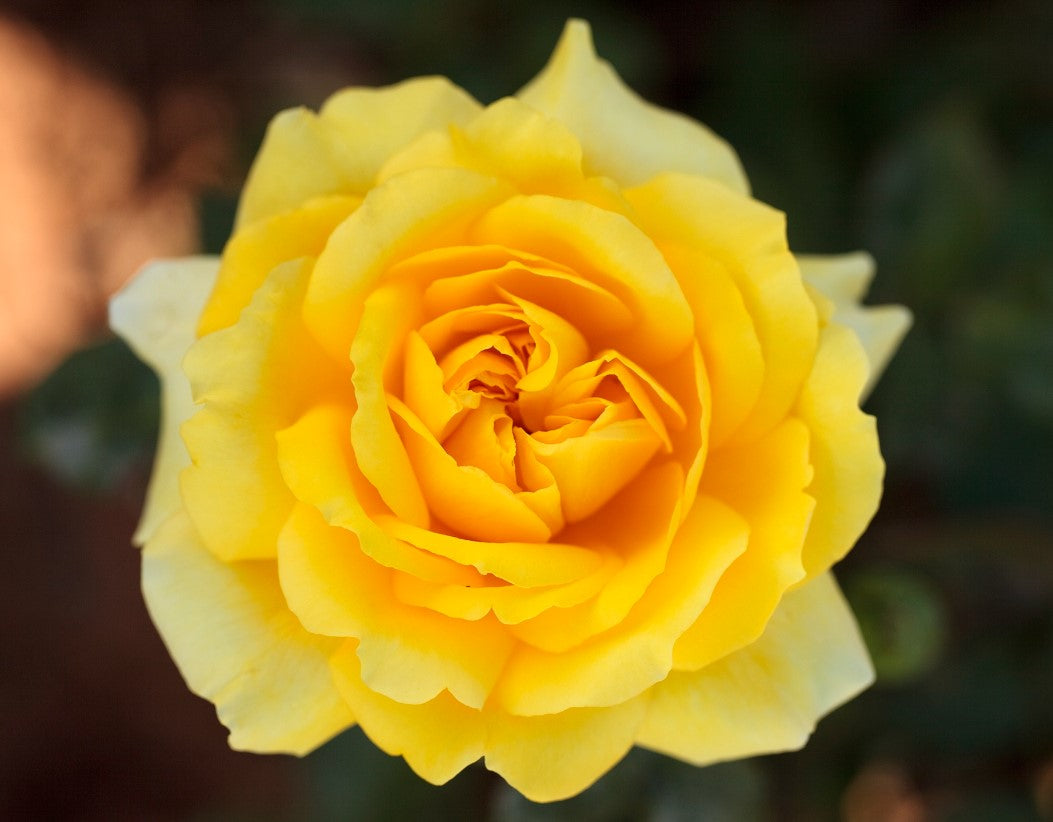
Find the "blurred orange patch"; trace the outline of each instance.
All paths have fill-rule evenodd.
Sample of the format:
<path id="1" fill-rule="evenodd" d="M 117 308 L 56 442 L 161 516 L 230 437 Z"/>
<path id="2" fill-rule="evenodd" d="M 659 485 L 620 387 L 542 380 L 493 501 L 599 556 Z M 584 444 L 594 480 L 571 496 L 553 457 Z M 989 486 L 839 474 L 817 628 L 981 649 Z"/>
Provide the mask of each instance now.
<path id="1" fill-rule="evenodd" d="M 148 259 L 191 253 L 199 246 L 195 197 L 203 186 L 216 183 L 226 156 L 230 118 L 221 99 L 205 90 L 178 88 L 162 90 L 149 117 L 127 92 L 105 81 L 59 51 L 33 29 L 0 16 L 0 180 L 0 398 L 40 378 L 67 353 L 103 328 L 106 299 Z"/>

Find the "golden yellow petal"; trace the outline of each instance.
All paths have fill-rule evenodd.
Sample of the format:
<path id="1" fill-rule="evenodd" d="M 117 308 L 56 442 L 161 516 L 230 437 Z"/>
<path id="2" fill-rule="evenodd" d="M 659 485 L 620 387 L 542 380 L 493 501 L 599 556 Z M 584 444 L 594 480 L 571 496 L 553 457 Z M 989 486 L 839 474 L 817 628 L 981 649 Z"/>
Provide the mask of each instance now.
<path id="1" fill-rule="evenodd" d="M 509 194 L 508 185 L 463 169 L 425 169 L 400 175 L 371 190 L 357 210 L 334 230 L 324 251 L 319 255 L 304 303 L 304 318 L 323 348 L 339 361 L 347 359 L 365 300 L 387 269 L 400 260 L 419 252 L 421 248 L 463 244 L 466 228 L 480 213 Z"/>
<path id="2" fill-rule="evenodd" d="M 765 362 L 762 348 L 753 319 L 734 280 L 722 264 L 702 250 L 683 246 L 663 245 L 662 250 L 674 271 L 680 273 L 681 283 L 694 315 L 696 331 L 712 396 L 709 438 L 712 447 L 719 447 L 741 426 L 757 404 L 765 380 Z"/>
<path id="3" fill-rule="evenodd" d="M 599 552 L 570 543 L 555 541 L 544 543 L 488 542 L 472 540 L 418 528 L 391 517 L 379 517 L 379 522 L 389 534 L 405 542 L 437 555 L 474 568 L 481 574 L 488 574 L 517 586 L 528 588 L 562 584 L 579 580 L 595 572 L 603 563 L 603 558 Z"/>
<path id="4" fill-rule="evenodd" d="M 219 264 L 218 258 L 201 257 L 152 263 L 139 272 L 110 302 L 109 321 L 112 329 L 127 341 L 138 356 L 155 370 L 161 382 L 161 414 L 158 446 L 143 512 L 133 540 L 138 545 L 145 543 L 163 521 L 180 509 L 179 472 L 191 462 L 179 433 L 181 424 L 192 415 L 195 409 L 189 383 L 181 367 L 183 358 L 194 341 L 197 318 L 214 284 Z"/>
<path id="5" fill-rule="evenodd" d="M 311 633 L 356 638 L 363 679 L 371 689 L 405 704 L 421 704 L 448 689 L 462 704 L 482 707 L 513 646 L 504 629 L 492 618 L 468 622 L 450 620 L 441 614 L 401 604 L 391 588 L 391 573 L 360 553 L 358 541 L 350 531 L 327 524 L 314 508 L 298 504 L 280 538 L 279 577 L 290 608 Z"/>
<path id="6" fill-rule="evenodd" d="M 622 621 L 610 631 L 563 653 L 549 653 L 523 645 L 512 655 L 495 691 L 495 702 L 510 713 L 521 715 L 553 714 L 575 707 L 598 707 L 615 705 L 639 694 L 668 675 L 673 665 L 673 647 L 677 638 L 697 619 L 724 570 L 746 548 L 747 526 L 744 520 L 728 507 L 711 498 L 700 496 L 675 536 L 664 571 L 658 575 Z"/>
<path id="7" fill-rule="evenodd" d="M 635 324 L 615 339 L 590 339 L 597 348 L 617 348 L 647 366 L 676 356 L 690 344 L 693 334 L 692 316 L 679 284 L 650 238 L 623 216 L 585 203 L 536 195 L 513 197 L 483 215 L 470 231 L 474 242 L 517 247 L 556 261 L 607 289 L 634 312 Z M 546 308 L 573 316 L 571 308 L 561 312 L 554 305 Z"/>
<path id="8" fill-rule="evenodd" d="M 500 293 L 507 292 L 573 319 L 575 327 L 590 339 L 616 339 L 618 333 L 630 327 L 634 321 L 632 311 L 608 290 L 556 263 L 521 250 L 492 245 L 478 245 L 437 249 L 417 255 L 393 268 L 392 275 L 426 277 L 430 280 L 425 293 L 426 304 L 431 316 L 439 316 L 464 306 L 486 305 L 496 302 Z"/>
<path id="9" fill-rule="evenodd" d="M 581 436 L 565 439 L 556 443 L 545 443 L 518 430 L 516 439 L 520 448 L 529 448 L 536 460 L 551 472 L 559 492 L 563 514 L 567 522 L 577 522 L 594 514 L 629 483 L 661 448 L 661 441 L 648 421 L 639 418 L 616 422 L 601 428 L 593 428 Z"/>
<path id="10" fill-rule="evenodd" d="M 338 405 L 320 405 L 311 409 L 293 424 L 275 435 L 278 461 L 283 479 L 295 498 L 318 509 L 329 524 L 350 530 L 358 539 L 361 550 L 375 562 L 383 566 L 404 571 L 430 581 L 452 584 L 474 584 L 481 579 L 472 569 L 419 549 L 387 534 L 371 517 L 389 512 L 375 491 L 357 470 L 350 444 L 350 424 L 352 409 Z"/>
<path id="11" fill-rule="evenodd" d="M 745 518 L 750 530 L 747 548 L 721 578 L 706 609 L 697 620 L 678 640 L 674 650 L 674 662 L 677 669 L 697 669 L 756 639 L 760 635 L 787 588 L 803 578 L 801 551 L 816 502 L 804 491 L 813 475 L 809 463 L 809 430 L 799 421 L 791 418 L 764 437 L 747 445 L 710 451 L 700 490 L 721 500 Z"/>
<path id="12" fill-rule="evenodd" d="M 428 509 L 413 467 L 387 407 L 386 393 L 400 386 L 404 339 L 420 318 L 419 297 L 411 283 L 397 282 L 381 286 L 370 294 L 362 308 L 361 323 L 349 353 L 354 367 L 353 382 L 357 409 L 351 422 L 351 439 L 358 467 L 393 512 L 409 522 L 425 527 L 431 522 Z"/>
<path id="13" fill-rule="evenodd" d="M 551 608 L 565 609 L 583 602 L 599 593 L 621 563 L 616 557 L 605 555 L 602 564 L 592 573 L 564 584 L 542 587 L 527 588 L 511 584 L 493 584 L 485 586 L 434 584 L 406 574 L 396 574 L 394 578 L 394 590 L 397 597 L 405 603 L 430 609 L 449 616 L 472 621 L 482 618 L 492 612 L 501 623 L 508 625 L 521 623 Z"/>
<path id="14" fill-rule="evenodd" d="M 710 178 L 739 192 L 748 193 L 748 183 L 737 157 L 729 145 L 701 124 L 687 117 L 647 103 L 624 84 L 609 64 L 596 58 L 588 24 L 580 20 L 570 20 L 547 67 L 516 96 L 523 102 L 560 120 L 576 135 L 581 142 L 586 173 L 610 177 L 623 186 L 638 184 L 664 171 L 675 171 Z"/>
<path id="15" fill-rule="evenodd" d="M 552 536 L 554 527 L 562 524 L 552 519 L 551 505 L 531 505 L 531 496 L 542 492 L 514 491 L 473 465 L 459 465 L 408 408 L 396 397 L 389 397 L 388 401 L 415 475 L 432 514 L 460 535 L 475 540 L 498 542 L 544 543 Z"/>
<path id="16" fill-rule="evenodd" d="M 609 565 L 610 577 L 595 599 L 557 611 L 547 611 L 514 627 L 513 632 L 518 638 L 546 653 L 560 654 L 619 624 L 639 600 L 653 580 L 664 570 L 673 534 L 682 516 L 683 473 L 676 461 L 668 460 L 649 467 L 612 500 L 602 514 L 569 526 L 560 534 L 560 538 L 580 545 L 602 557 L 605 564 Z"/>
<path id="17" fill-rule="evenodd" d="M 873 670 L 852 615 L 830 574 L 820 576 L 785 597 L 759 640 L 716 663 L 694 672 L 675 672 L 651 689 L 647 715 L 636 739 L 637 744 L 701 765 L 728 759 L 799 748 L 803 745 L 818 719 L 868 686 L 873 680 Z"/>
<path id="18" fill-rule="evenodd" d="M 792 406 L 814 358 L 818 333 L 818 316 L 802 281 L 797 263 L 787 247 L 783 214 L 711 181 L 669 173 L 625 193 L 638 212 L 638 222 L 662 249 L 692 248 L 717 262 L 731 276 L 751 317 L 764 360 L 764 378 L 756 403 L 734 435 L 744 441 L 762 435 L 784 418 Z M 709 274 L 690 267 L 675 272 L 680 281 Z M 670 263 L 698 261 L 694 254 L 675 259 L 669 253 Z M 714 392 L 714 403 L 720 405 L 721 395 Z"/>
<path id="19" fill-rule="evenodd" d="M 143 550 L 143 592 L 152 618 L 191 690 L 215 704 L 220 721 L 230 729 L 230 744 L 234 749 L 304 755 L 353 723 L 353 715 L 331 681 L 328 659 L 339 647 L 340 641 L 307 633 L 286 606 L 273 563 L 257 562 L 222 563 L 202 545 L 188 518 L 180 511 L 158 528 Z"/>

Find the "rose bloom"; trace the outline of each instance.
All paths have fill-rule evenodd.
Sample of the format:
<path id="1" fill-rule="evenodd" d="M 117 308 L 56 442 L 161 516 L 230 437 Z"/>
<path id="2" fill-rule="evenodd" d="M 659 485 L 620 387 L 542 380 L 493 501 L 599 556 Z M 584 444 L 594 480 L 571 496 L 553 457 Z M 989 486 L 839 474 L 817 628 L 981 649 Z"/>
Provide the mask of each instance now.
<path id="1" fill-rule="evenodd" d="M 138 542 L 143 546 L 143 587 L 150 612 L 190 689 L 215 703 L 235 749 L 304 754 L 356 722 L 383 751 L 402 756 L 426 781 L 444 783 L 477 758 L 534 801 L 557 800 L 586 789 L 635 744 L 698 764 L 800 747 L 821 716 L 871 683 L 872 669 L 854 621 L 828 569 L 854 544 L 878 506 L 884 470 L 873 421 L 858 402 L 908 326 L 904 309 L 859 307 L 873 264 L 866 255 L 806 259 L 789 252 L 783 214 L 753 199 L 734 151 L 701 124 L 641 101 L 594 52 L 586 23 L 571 21 L 546 69 L 517 95 L 484 107 L 444 78 L 419 78 L 386 88 L 341 90 L 317 114 L 298 108 L 275 117 L 247 181 L 232 237 L 220 258 L 158 262 L 145 270 L 112 302 L 111 323 L 162 376 L 164 426 Z"/>

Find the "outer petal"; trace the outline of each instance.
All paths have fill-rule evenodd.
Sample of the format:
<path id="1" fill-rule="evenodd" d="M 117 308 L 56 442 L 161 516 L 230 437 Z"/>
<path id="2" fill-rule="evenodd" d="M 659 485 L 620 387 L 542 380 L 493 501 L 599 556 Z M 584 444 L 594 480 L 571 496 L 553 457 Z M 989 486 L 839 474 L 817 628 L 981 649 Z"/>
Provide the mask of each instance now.
<path id="1" fill-rule="evenodd" d="M 353 708 L 363 730 L 376 745 L 390 755 L 402 755 L 416 773 L 433 784 L 443 784 L 483 754 L 486 734 L 482 713 L 459 702 L 446 691 L 424 704 L 404 704 L 390 699 L 370 689 L 362 681 L 359 661 L 356 655 L 353 642 L 348 642 L 333 660 L 334 678 L 348 704 Z"/>
<path id="2" fill-rule="evenodd" d="M 637 744 L 698 764 L 770 752 L 796 749 L 803 745 L 818 719 L 872 683 L 874 673 L 851 612 L 829 573 L 786 596 L 759 641 L 698 672 L 675 672 L 652 689 L 648 714 L 637 737 Z"/>
<path id="3" fill-rule="evenodd" d="M 507 782 L 529 799 L 538 802 L 556 801 L 573 795 L 587 788 L 622 758 L 633 744 L 633 738 L 646 711 L 649 694 L 645 693 L 622 704 L 600 709 L 578 708 L 551 715 L 524 717 L 495 712 L 489 715 L 489 732 L 486 750 L 486 767 L 502 775 Z"/>
<path id="4" fill-rule="evenodd" d="M 223 564 L 202 545 L 186 514 L 178 513 L 162 524 L 143 550 L 143 588 L 149 612 L 191 690 L 216 704 L 219 720 L 231 730 L 230 743 L 234 749 L 305 754 L 353 723 L 353 716 L 332 682 L 327 658 L 339 647 L 339 641 L 306 633 L 285 604 L 273 564 L 254 562 Z"/>
<path id="5" fill-rule="evenodd" d="M 188 353 L 184 363 L 196 399 L 203 406 L 182 428 L 183 437 L 194 463 L 181 474 L 181 488 L 186 507 L 206 546 L 224 560 L 275 556 L 277 535 L 294 502 L 282 479 L 277 463 L 274 433 L 291 422 L 306 402 L 328 396 L 334 385 L 345 379 L 305 333 L 299 318 L 300 301 L 311 272 L 309 258 L 277 266 L 270 274 L 236 324 L 200 339 Z"/>
<path id="6" fill-rule="evenodd" d="M 331 97 L 317 115 L 303 108 L 286 110 L 273 119 L 247 180 L 239 208 L 235 229 L 294 208 L 314 197 L 331 194 L 363 194 L 370 188 L 381 166 L 391 156 L 428 130 L 466 122 L 480 110 L 480 105 L 465 92 L 441 77 L 417 78 L 381 89 L 349 88 Z"/>
<path id="7" fill-rule="evenodd" d="M 139 546 L 148 540 L 161 523 L 180 508 L 179 472 L 191 462 L 179 434 L 180 425 L 195 411 L 189 383 L 181 369 L 182 359 L 195 339 L 196 320 L 212 289 L 219 267 L 218 257 L 198 257 L 152 263 L 142 270 L 110 303 L 110 325 L 159 376 L 161 381 L 161 429 L 158 448 L 143 514 L 133 539 Z"/>
<path id="8" fill-rule="evenodd" d="M 863 344 L 869 363 L 869 374 L 861 397 L 867 397 L 911 325 L 911 313 L 907 308 L 897 305 L 871 307 L 860 304 L 874 274 L 875 264 L 873 258 L 865 252 L 835 256 L 811 256 L 797 255 L 802 275 L 806 281 L 834 303 L 833 320 L 852 329 Z"/>
<path id="9" fill-rule="evenodd" d="M 748 182 L 736 155 L 729 145 L 701 124 L 687 117 L 649 104 L 627 87 L 607 62 L 599 60 L 595 53 L 588 24 L 580 20 L 570 20 L 550 61 L 540 74 L 517 95 L 520 100 L 558 119 L 573 131 L 582 143 L 586 173 L 611 177 L 622 185 L 636 185 L 663 171 L 677 171 L 710 178 L 743 193 L 748 193 Z"/>
<path id="10" fill-rule="evenodd" d="M 234 234 L 224 249 L 219 275 L 214 289 L 201 315 L 197 330 L 200 336 L 234 324 L 254 293 L 277 265 L 305 256 L 316 257 L 324 247 L 332 230 L 360 204 L 360 198 L 349 196 L 331 196 L 318 198 L 303 204 L 297 209 L 257 221 Z"/>
<path id="11" fill-rule="evenodd" d="M 884 474 L 884 463 L 880 455 L 875 420 L 858 408 L 859 397 L 867 378 L 868 362 L 859 340 L 848 328 L 832 322 L 823 329 L 813 369 L 801 392 L 795 411 L 811 430 L 810 458 L 815 476 L 806 490 L 817 502 L 802 552 L 802 560 L 809 578 L 825 570 L 845 555 L 862 533 L 878 508 Z"/>

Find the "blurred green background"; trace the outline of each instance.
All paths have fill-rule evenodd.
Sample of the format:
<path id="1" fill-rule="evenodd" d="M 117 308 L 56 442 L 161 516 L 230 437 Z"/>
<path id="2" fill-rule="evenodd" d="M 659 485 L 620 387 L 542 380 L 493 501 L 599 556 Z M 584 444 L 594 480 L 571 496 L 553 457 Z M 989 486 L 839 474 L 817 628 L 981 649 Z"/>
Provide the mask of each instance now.
<path id="1" fill-rule="evenodd" d="M 697 769 L 638 750 L 582 797 L 547 807 L 530 804 L 475 766 L 441 790 L 424 784 L 351 731 L 303 760 L 231 754 L 210 706 L 187 693 L 138 601 L 136 552 L 127 545 L 145 485 L 156 427 L 156 381 L 96 320 L 95 338 L 40 380 L 0 403 L 0 523 L 8 569 L 0 578 L 0 740 L 0 818 L 255 820 L 259 819 L 722 820 L 1053 820 L 1053 189 L 1053 4 L 1048 2 L 878 3 L 842 2 L 555 2 L 270 0 L 266 2 L 12 2 L 0 9 L 133 99 L 147 122 L 143 177 L 173 157 L 159 103 L 171 89 L 190 88 L 213 103 L 225 148 L 219 170 L 195 188 L 202 248 L 217 253 L 230 228 L 238 186 L 270 115 L 288 105 L 316 105 L 342 84 L 384 84 L 417 74 L 445 74 L 486 102 L 517 90 L 543 65 L 568 15 L 590 19 L 598 49 L 643 96 L 703 120 L 738 149 L 758 198 L 786 211 L 792 248 L 813 254 L 868 249 L 879 263 L 870 301 L 906 303 L 915 313 L 915 325 L 867 407 L 878 417 L 888 468 L 884 508 L 837 573 L 859 617 L 879 673 L 876 686 L 823 721 L 804 751 Z"/>

